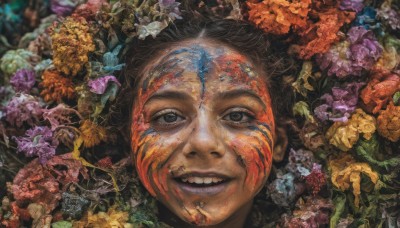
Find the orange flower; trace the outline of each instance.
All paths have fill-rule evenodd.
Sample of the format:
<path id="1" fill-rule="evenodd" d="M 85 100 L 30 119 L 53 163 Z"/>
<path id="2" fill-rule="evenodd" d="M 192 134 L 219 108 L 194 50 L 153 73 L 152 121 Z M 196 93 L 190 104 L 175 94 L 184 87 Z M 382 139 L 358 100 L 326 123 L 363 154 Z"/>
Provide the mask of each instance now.
<path id="1" fill-rule="evenodd" d="M 285 0 L 264 0 L 258 3 L 254 3 L 248 2 L 247 5 L 249 9 L 249 20 L 255 24 L 266 32 L 272 33 L 280 35 L 287 34 L 291 28 L 303 27 L 306 25 L 307 15 L 310 9 L 311 0 L 295 0 L 291 1 Z"/>
<path id="2" fill-rule="evenodd" d="M 75 94 L 74 85 L 71 79 L 63 77 L 57 72 L 56 71 L 52 71 L 46 70 L 42 75 L 42 80 L 43 80 L 40 84 L 40 86 L 44 88 L 43 89 L 40 94 L 44 99 L 47 102 L 51 101 L 55 101 L 59 103 L 61 102 L 63 98 L 70 99 L 74 98 Z"/>
<path id="3" fill-rule="evenodd" d="M 395 142 L 399 140 L 400 136 L 400 106 L 394 106 L 393 102 L 392 102 L 388 105 L 386 110 L 380 112 L 380 114 L 377 119 L 378 129 L 379 134 L 393 142 Z"/>
<path id="4" fill-rule="evenodd" d="M 51 33 L 52 44 L 53 54 L 53 62 L 58 71 L 70 76 L 75 76 L 82 70 L 84 65 L 88 62 L 88 54 L 96 49 L 94 44 L 92 36 L 89 32 L 89 27 L 85 19 L 80 17 L 69 17 L 60 24 L 53 27 Z"/>
<path id="5" fill-rule="evenodd" d="M 400 76 L 394 73 L 380 71 L 376 73 L 372 76 L 372 80 L 368 84 L 361 92 L 361 98 L 364 102 L 369 110 L 372 110 L 372 113 L 376 114 L 382 107 L 386 106 L 387 103 L 391 98 L 395 92 L 400 90 Z"/>
<path id="6" fill-rule="evenodd" d="M 98 145 L 101 141 L 106 142 L 107 140 L 107 133 L 105 128 L 96 124 L 93 122 L 89 120 L 85 120 L 80 126 L 81 136 L 83 140 L 83 143 L 86 148 L 92 147 Z"/>

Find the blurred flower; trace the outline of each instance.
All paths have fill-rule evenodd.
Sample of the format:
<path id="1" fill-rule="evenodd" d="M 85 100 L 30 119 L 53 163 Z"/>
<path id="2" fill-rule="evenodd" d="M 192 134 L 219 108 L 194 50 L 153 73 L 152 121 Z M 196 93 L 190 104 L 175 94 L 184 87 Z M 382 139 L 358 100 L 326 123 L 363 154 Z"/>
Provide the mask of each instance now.
<path id="1" fill-rule="evenodd" d="M 400 30 L 400 13 L 397 11 L 392 7 L 392 1 L 385 1 L 381 6 L 381 8 L 377 10 L 377 17 L 384 21 L 385 23 L 389 25 L 391 29 L 396 30 Z"/>
<path id="2" fill-rule="evenodd" d="M 326 53 L 318 56 L 317 60 L 320 64 L 320 68 L 324 70 L 328 68 L 328 75 L 335 75 L 340 78 L 343 78 L 350 75 L 361 75 L 363 69 L 370 70 L 381 55 L 383 50 L 381 46 L 377 41 L 372 32 L 367 30 L 362 27 L 352 27 L 348 32 L 348 36 L 347 40 L 335 45 Z"/>
<path id="3" fill-rule="evenodd" d="M 393 142 L 397 142 L 399 140 L 400 136 L 400 106 L 394 106 L 393 102 L 392 102 L 387 106 L 386 110 L 380 111 L 379 115 L 377 119 L 378 131 L 379 134 Z"/>
<path id="4" fill-rule="evenodd" d="M 351 117 L 349 121 L 345 123 L 341 122 L 336 122 L 330 127 L 326 133 L 326 137 L 329 141 L 329 143 L 337 147 L 342 151 L 346 151 L 350 150 L 357 141 L 359 139 L 359 135 L 362 134 L 364 138 L 369 139 L 371 138 L 376 129 L 376 121 L 374 117 L 366 114 L 365 112 L 360 109 L 356 109 L 355 113 Z"/>
<path id="5" fill-rule="evenodd" d="M 319 197 L 307 197 L 305 203 L 303 199 L 299 199 L 296 204 L 296 208 L 291 216 L 284 214 L 282 217 L 281 226 L 287 228 L 316 228 L 325 225 L 329 224 L 329 219 L 330 215 L 334 209 L 334 205 L 332 203 L 330 199 L 326 199 Z"/>
<path id="6" fill-rule="evenodd" d="M 367 6 L 369 7 L 365 7 L 362 11 L 358 13 L 353 23 L 356 26 L 361 26 L 368 30 L 373 30 L 377 32 L 377 34 L 382 35 L 384 35 L 384 31 L 382 29 L 381 23 L 378 22 L 376 18 L 377 14 L 377 12 L 374 8 Z"/>
<path id="7" fill-rule="evenodd" d="M 40 94 L 46 102 L 55 101 L 59 103 L 61 102 L 63 98 L 70 99 L 74 98 L 75 96 L 75 90 L 74 85 L 71 79 L 70 78 L 66 78 L 62 76 L 56 71 L 46 70 L 42 75 L 42 81 L 40 85 L 43 89 L 40 93 Z"/>
<path id="8" fill-rule="evenodd" d="M 394 73 L 386 72 L 374 72 L 371 79 L 367 85 L 361 92 L 361 98 L 366 105 L 367 109 L 373 113 L 377 113 L 381 108 L 386 106 L 387 103 L 391 98 L 395 92 L 400 90 L 400 76 Z"/>
<path id="9" fill-rule="evenodd" d="M 308 122 L 313 123 L 315 123 L 315 121 L 314 117 L 311 112 L 309 106 L 306 102 L 302 101 L 298 101 L 300 102 L 295 103 L 292 110 L 293 110 L 293 113 L 296 117 L 296 115 L 299 115 L 305 118 Z"/>
<path id="10" fill-rule="evenodd" d="M 374 71 L 389 71 L 393 70 L 397 67 L 398 67 L 400 60 L 400 40 L 393 36 L 388 35 L 384 37 L 383 42 L 384 49 L 381 57 L 376 64 L 374 68 Z"/>
<path id="11" fill-rule="evenodd" d="M 285 170 L 295 175 L 295 177 L 300 179 L 304 176 L 306 176 L 310 174 L 314 164 L 315 160 L 314 156 L 312 152 L 307 150 L 301 149 L 298 150 L 290 149 L 288 160 L 288 162 L 285 167 Z"/>
<path id="12" fill-rule="evenodd" d="M 257 27 L 263 30 L 268 33 L 279 34 L 277 35 L 287 34 L 291 28 L 301 28 L 306 26 L 307 16 L 310 10 L 310 6 L 312 2 L 309 0 L 298 0 L 294 1 L 280 0 L 264 0 L 260 2 L 246 2 L 249 9 L 249 21 L 253 22 Z"/>
<path id="13" fill-rule="evenodd" d="M 272 201 L 277 205 L 279 206 L 286 207 L 290 206 L 295 201 L 296 197 L 296 192 L 294 180 L 295 178 L 293 174 L 291 173 L 287 173 L 282 176 L 280 176 L 271 183 L 268 186 L 268 192 L 271 197 Z"/>
<path id="14" fill-rule="evenodd" d="M 163 13 L 167 14 L 169 18 L 173 19 L 171 20 L 178 19 L 182 19 L 180 10 L 179 9 L 179 5 L 182 3 L 177 2 L 174 0 L 158 0 L 158 3 L 160 7 L 160 11 Z"/>
<path id="15" fill-rule="evenodd" d="M 84 146 L 87 148 L 92 147 L 98 145 L 102 141 L 106 142 L 107 140 L 107 133 L 105 128 L 96 124 L 93 122 L 89 120 L 84 120 L 80 127 L 81 135 L 83 139 Z"/>
<path id="16" fill-rule="evenodd" d="M 10 83 L 13 87 L 16 92 L 22 92 L 29 93 L 30 89 L 31 90 L 35 83 L 35 72 L 31 70 L 23 69 L 21 69 L 17 71 L 12 78 L 11 77 Z"/>
<path id="17" fill-rule="evenodd" d="M 6 121 L 15 126 L 21 127 L 23 123 L 27 123 L 31 126 L 35 125 L 41 118 L 43 113 L 42 108 L 45 105 L 38 98 L 27 94 L 21 93 L 23 94 L 17 94 L 10 100 L 5 108 Z"/>
<path id="18" fill-rule="evenodd" d="M 338 7 L 342 10 L 349 10 L 354 11 L 358 13 L 359 12 L 363 9 L 364 5 L 364 3 L 363 5 L 364 0 L 344 0 L 340 2 L 340 7 Z"/>
<path id="19" fill-rule="evenodd" d="M 317 123 L 311 123 L 309 122 L 304 124 L 299 134 L 300 138 L 307 149 L 314 150 L 324 145 L 325 145 L 325 138 L 321 128 Z"/>
<path id="20" fill-rule="evenodd" d="M 41 164 L 45 164 L 48 160 L 54 156 L 58 145 L 58 141 L 53 138 L 53 133 L 48 127 L 44 126 L 37 126 L 32 129 L 30 129 L 25 132 L 25 136 L 17 137 L 12 138 L 17 142 L 18 146 L 17 148 L 18 152 L 22 152 L 28 157 L 38 156 Z"/>
<path id="21" fill-rule="evenodd" d="M 325 174 L 321 169 L 321 165 L 314 163 L 311 171 L 308 175 L 304 176 L 304 178 L 306 182 L 307 187 L 311 189 L 312 191 L 312 195 L 314 196 L 318 194 L 320 190 L 326 183 L 326 179 Z"/>
<path id="22" fill-rule="evenodd" d="M 129 219 L 129 215 L 128 212 L 122 211 L 118 211 L 115 207 L 111 207 L 107 212 L 100 212 L 96 214 L 95 214 L 91 211 L 87 212 L 89 214 L 79 221 L 74 222 L 73 225 L 75 227 L 102 227 L 106 228 L 119 227 L 133 228 L 132 224 L 127 223 Z"/>
<path id="23" fill-rule="evenodd" d="M 12 88 L 11 86 L 0 86 L 0 107 L 6 106 L 11 99 L 15 96 L 15 92 Z M 0 108 L 0 120 L 2 116 L 2 114 L 1 116 L 2 111 Z"/>
<path id="24" fill-rule="evenodd" d="M 124 65 L 125 67 L 125 64 L 119 64 L 119 62 L 118 55 L 122 47 L 122 45 L 117 45 L 119 46 L 115 47 L 113 51 L 107 52 L 103 55 L 103 63 L 104 65 L 103 70 L 109 74 L 112 74 L 114 71 L 121 70 Z"/>
<path id="25" fill-rule="evenodd" d="M 296 81 L 293 84 L 292 82 L 292 86 L 296 91 L 297 92 L 304 96 L 307 96 L 307 93 L 310 91 L 314 91 L 314 89 L 312 85 L 310 84 L 308 80 L 311 79 L 315 79 L 318 77 L 316 73 L 316 75 L 313 75 L 312 71 L 313 65 L 311 61 L 304 61 L 302 67 L 301 71 L 298 76 Z"/>
<path id="26" fill-rule="evenodd" d="M 367 163 L 360 163 L 355 161 L 353 157 L 349 154 L 341 154 L 341 156 L 335 159 L 331 159 L 329 162 L 329 167 L 331 170 L 331 180 L 334 186 L 338 188 L 342 191 L 348 190 L 352 187 L 355 198 L 354 203 L 357 208 L 359 207 L 360 198 L 361 190 L 361 174 L 365 174 L 370 180 L 375 185 L 379 179 L 379 175 L 374 171 L 371 168 Z"/>
<path id="27" fill-rule="evenodd" d="M 360 89 L 365 83 L 352 82 L 345 85 L 344 88 L 336 87 L 332 87 L 332 94 L 324 94 L 320 99 L 325 101 L 326 103 L 319 106 L 315 108 L 314 112 L 317 118 L 322 121 L 331 120 L 337 122 L 337 121 L 342 122 L 346 122 L 352 113 L 353 113 L 357 106 L 359 91 Z"/>
<path id="28" fill-rule="evenodd" d="M 95 20 L 95 16 L 100 10 L 103 5 L 108 5 L 107 1 L 105 0 L 87 0 L 86 3 L 79 5 L 76 9 L 73 14 L 73 17 L 82 17 L 86 19 L 88 21 Z"/>
<path id="29" fill-rule="evenodd" d="M 97 163 L 98 166 L 102 168 L 111 168 L 113 164 L 110 156 L 107 156 L 107 157 L 100 159 Z"/>
<path id="30" fill-rule="evenodd" d="M 53 51 L 53 61 L 54 65 L 57 69 L 59 71 L 70 77 L 76 76 L 83 68 L 88 61 L 88 54 L 96 49 L 94 44 L 92 36 L 89 31 L 89 26 L 85 19 L 81 17 L 68 17 L 61 23 L 52 27 L 51 32 L 52 43 Z"/>
<path id="31" fill-rule="evenodd" d="M 8 51 L 1 57 L 0 62 L 0 68 L 3 73 L 7 76 L 10 76 L 16 73 L 18 70 L 23 69 L 32 69 L 34 65 L 40 61 L 40 57 L 33 53 L 29 51 L 22 49 L 18 49 L 16 50 L 10 50 Z"/>
<path id="32" fill-rule="evenodd" d="M 140 25 L 138 25 L 137 28 L 139 36 L 139 39 L 145 39 L 146 37 L 151 35 L 154 38 L 165 28 L 168 26 L 168 23 L 165 21 L 162 22 L 156 21 L 146 24 Z"/>
<path id="33" fill-rule="evenodd" d="M 98 78 L 91 80 L 89 80 L 88 85 L 90 87 L 90 91 L 97 94 L 103 94 L 106 90 L 109 83 L 114 83 L 120 87 L 121 85 L 115 77 L 110 75 L 111 76 L 106 76 Z"/>
<path id="34" fill-rule="evenodd" d="M 80 133 L 78 129 L 74 127 L 70 126 L 59 126 L 56 130 L 54 134 L 54 138 L 66 146 L 71 149 L 73 149 L 74 145 L 74 141 L 79 137 Z"/>
<path id="35" fill-rule="evenodd" d="M 67 125 L 71 124 L 71 118 L 75 115 L 82 119 L 82 118 L 79 113 L 79 112 L 74 109 L 69 107 L 63 103 L 60 104 L 59 103 L 56 107 L 49 109 L 43 109 L 43 119 L 49 121 L 51 128 L 52 131 L 56 130 L 56 128 Z"/>
<path id="36" fill-rule="evenodd" d="M 77 6 L 78 2 L 77 0 L 51 0 L 51 8 L 52 12 L 53 12 L 59 16 L 67 16 L 72 13 L 72 12 L 75 8 Z"/>

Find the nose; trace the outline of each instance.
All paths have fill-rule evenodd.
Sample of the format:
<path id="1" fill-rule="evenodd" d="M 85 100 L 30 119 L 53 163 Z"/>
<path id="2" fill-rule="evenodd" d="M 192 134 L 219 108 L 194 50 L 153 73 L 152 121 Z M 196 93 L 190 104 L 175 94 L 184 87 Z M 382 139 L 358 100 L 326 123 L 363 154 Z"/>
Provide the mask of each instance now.
<path id="1" fill-rule="evenodd" d="M 196 157 L 207 159 L 212 158 L 219 158 L 224 156 L 225 152 L 222 141 L 222 136 L 220 133 L 215 120 L 212 120 L 212 118 L 205 109 L 200 110 L 199 114 L 193 123 L 193 128 L 191 132 L 188 136 L 187 144 L 185 146 L 183 152 L 185 156 L 189 158 Z"/>

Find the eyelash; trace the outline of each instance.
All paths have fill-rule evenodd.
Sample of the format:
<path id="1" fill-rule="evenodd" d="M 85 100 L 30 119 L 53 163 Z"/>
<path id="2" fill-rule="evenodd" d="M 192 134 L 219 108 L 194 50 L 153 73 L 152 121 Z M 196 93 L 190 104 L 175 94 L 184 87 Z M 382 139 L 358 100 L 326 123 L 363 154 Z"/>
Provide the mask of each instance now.
<path id="1" fill-rule="evenodd" d="M 223 120 L 228 122 L 228 124 L 229 124 L 236 127 L 240 127 L 249 125 L 255 118 L 255 115 L 251 112 L 244 108 L 230 108 L 232 109 L 227 109 L 229 110 L 224 113 L 226 113 L 222 118 Z M 225 119 L 228 117 L 232 117 L 230 115 L 235 113 L 240 113 L 242 116 L 243 114 L 242 119 L 247 117 L 247 120 L 233 121 L 235 120 L 229 120 Z"/>
<path id="2" fill-rule="evenodd" d="M 171 127 L 177 125 L 182 121 L 186 119 L 180 114 L 180 113 L 175 110 L 171 109 L 168 109 L 157 112 L 151 119 L 151 122 L 154 124 L 159 126 L 160 127 Z M 165 119 L 163 121 L 162 118 L 165 118 L 168 114 L 174 114 L 178 119 L 181 118 L 181 120 L 179 121 L 175 121 L 171 123 L 166 122 Z M 162 121 L 164 122 L 161 122 Z"/>

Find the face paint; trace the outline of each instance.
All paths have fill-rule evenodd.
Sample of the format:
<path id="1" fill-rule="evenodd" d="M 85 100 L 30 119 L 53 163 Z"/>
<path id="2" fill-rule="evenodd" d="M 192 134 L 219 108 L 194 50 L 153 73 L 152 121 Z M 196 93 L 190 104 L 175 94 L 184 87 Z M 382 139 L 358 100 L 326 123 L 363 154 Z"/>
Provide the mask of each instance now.
<path id="1" fill-rule="evenodd" d="M 268 89 L 262 77 L 257 72 L 252 64 L 246 57 L 231 49 L 222 45 L 213 45 L 206 42 L 195 41 L 165 52 L 146 67 L 134 105 L 131 128 L 132 136 L 131 144 L 136 168 L 139 176 L 146 189 L 175 214 L 186 222 L 201 225 L 222 224 L 233 219 L 237 213 L 247 207 L 266 181 L 270 171 L 272 160 L 274 121 Z"/>

